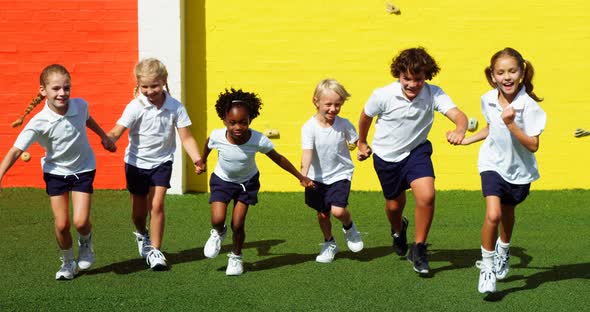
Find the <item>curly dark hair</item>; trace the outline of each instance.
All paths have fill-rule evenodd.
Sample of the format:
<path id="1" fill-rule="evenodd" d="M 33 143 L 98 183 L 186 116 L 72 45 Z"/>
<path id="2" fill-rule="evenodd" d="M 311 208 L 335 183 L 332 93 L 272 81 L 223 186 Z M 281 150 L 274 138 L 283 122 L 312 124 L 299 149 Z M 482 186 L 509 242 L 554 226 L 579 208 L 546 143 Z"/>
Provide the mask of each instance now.
<path id="1" fill-rule="evenodd" d="M 412 48 L 401 51 L 397 56 L 393 58 L 390 70 L 394 78 L 399 78 L 401 73 L 409 72 L 414 75 L 423 72 L 425 75 L 426 80 L 430 80 L 441 70 L 435 61 L 426 51 L 422 46 L 417 48 Z"/>
<path id="2" fill-rule="evenodd" d="M 217 101 L 215 105 L 216 111 L 221 120 L 224 120 L 227 114 L 234 107 L 239 106 L 244 107 L 248 110 L 250 122 L 254 119 L 259 115 L 262 104 L 261 100 L 257 94 L 249 92 L 245 92 L 241 89 L 237 90 L 233 88 L 229 89 L 231 90 L 225 89 L 225 92 L 220 93 Z"/>

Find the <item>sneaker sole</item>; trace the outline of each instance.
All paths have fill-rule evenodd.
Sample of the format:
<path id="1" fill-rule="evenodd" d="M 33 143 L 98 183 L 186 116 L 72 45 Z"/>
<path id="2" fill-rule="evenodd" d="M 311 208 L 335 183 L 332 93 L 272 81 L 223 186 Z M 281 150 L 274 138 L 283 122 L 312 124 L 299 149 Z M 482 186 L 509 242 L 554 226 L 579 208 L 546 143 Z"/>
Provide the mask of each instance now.
<path id="1" fill-rule="evenodd" d="M 153 266 L 151 266 L 151 269 L 154 271 L 164 271 L 168 269 L 167 265 L 163 264 L 156 264 Z"/>

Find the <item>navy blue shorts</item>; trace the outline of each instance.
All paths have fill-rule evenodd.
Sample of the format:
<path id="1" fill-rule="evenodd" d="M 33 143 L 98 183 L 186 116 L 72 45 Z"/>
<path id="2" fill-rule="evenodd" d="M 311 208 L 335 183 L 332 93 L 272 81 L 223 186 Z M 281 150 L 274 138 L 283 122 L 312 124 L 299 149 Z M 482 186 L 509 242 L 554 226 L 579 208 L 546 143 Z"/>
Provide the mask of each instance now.
<path id="1" fill-rule="evenodd" d="M 221 179 L 215 173 L 211 173 L 210 183 L 210 196 L 209 203 L 216 202 L 223 202 L 227 204 L 232 200 L 235 202 L 240 201 L 248 205 L 255 205 L 258 201 L 257 195 L 260 188 L 259 178 L 260 174 L 258 173 L 247 181 L 243 183 L 228 182 Z"/>
<path id="2" fill-rule="evenodd" d="M 171 188 L 170 182 L 172 171 L 172 161 L 168 161 L 152 169 L 144 169 L 133 166 L 126 163 L 125 166 L 127 189 L 131 194 L 138 195 L 148 195 L 150 187 L 158 186 L 162 186 L 167 188 Z"/>
<path id="3" fill-rule="evenodd" d="M 432 150 L 431 142 L 427 141 L 416 147 L 406 158 L 399 162 L 388 162 L 380 158 L 376 155 L 373 155 L 374 167 L 380 182 L 383 192 L 385 199 L 394 199 L 406 190 L 410 188 L 410 183 L 416 179 L 424 177 L 435 177 L 433 165 L 431 160 Z"/>
<path id="4" fill-rule="evenodd" d="M 93 183 L 96 173 L 96 169 L 91 171 L 70 175 L 56 175 L 48 173 L 44 173 L 43 177 L 46 184 L 46 191 L 49 196 L 55 196 L 72 191 L 87 193 L 93 194 Z"/>
<path id="5" fill-rule="evenodd" d="M 498 196 L 501 200 L 501 204 L 515 206 L 524 201 L 528 195 L 531 185 L 530 183 L 522 185 L 512 184 L 506 181 L 495 171 L 485 171 L 480 173 L 482 186 L 482 192 L 484 197 L 491 196 Z"/>
<path id="6" fill-rule="evenodd" d="M 348 204 L 348 199 L 351 187 L 351 182 L 345 179 L 333 183 L 329 185 L 314 181 L 315 187 L 313 188 L 309 187 L 305 188 L 305 203 L 310 207 L 320 212 L 327 213 L 331 212 L 331 207 L 334 206 L 345 208 Z"/>

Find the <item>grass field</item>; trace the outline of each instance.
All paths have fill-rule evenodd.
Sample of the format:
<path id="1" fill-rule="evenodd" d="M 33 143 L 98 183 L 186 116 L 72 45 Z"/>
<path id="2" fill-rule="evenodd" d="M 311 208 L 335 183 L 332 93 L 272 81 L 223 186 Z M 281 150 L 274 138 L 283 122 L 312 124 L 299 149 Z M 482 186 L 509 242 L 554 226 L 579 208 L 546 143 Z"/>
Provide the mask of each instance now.
<path id="1" fill-rule="evenodd" d="M 125 191 L 97 191 L 93 198 L 94 245 L 98 260 L 92 268 L 72 281 L 54 281 L 54 275 L 60 265 L 58 249 L 53 232 L 53 220 L 45 192 L 37 189 L 3 189 L 0 195 L 0 260 L 3 270 L 0 282 L 0 311 L 142 310 L 193 311 L 456 311 L 581 311 L 590 309 L 590 246 L 588 201 L 590 190 L 534 191 L 517 210 L 516 224 L 511 251 L 511 269 L 508 279 L 497 284 L 498 292 L 487 296 L 477 293 L 478 270 L 473 265 L 480 256 L 480 228 L 484 213 L 483 199 L 478 191 L 441 191 L 437 192 L 436 213 L 429 239 L 429 257 L 433 275 L 423 279 L 414 273 L 409 262 L 392 254 L 388 223 L 384 215 L 382 195 L 376 192 L 352 192 L 350 200 L 350 209 L 365 242 L 365 249 L 356 255 L 348 251 L 339 226 L 334 227 L 334 234 L 341 251 L 332 264 L 319 264 L 314 261 L 322 238 L 313 211 L 303 205 L 303 193 L 260 193 L 260 203 L 250 209 L 246 224 L 245 273 L 238 277 L 227 277 L 225 271 L 231 238 L 226 239 L 219 257 L 212 259 L 203 258 L 203 247 L 210 231 L 208 194 L 168 195 L 166 203 L 167 224 L 163 249 L 172 269 L 164 272 L 151 272 L 138 256 L 132 233 L 128 195 Z M 407 215 L 410 220 L 409 240 L 413 239 L 413 202 L 408 195 Z"/>

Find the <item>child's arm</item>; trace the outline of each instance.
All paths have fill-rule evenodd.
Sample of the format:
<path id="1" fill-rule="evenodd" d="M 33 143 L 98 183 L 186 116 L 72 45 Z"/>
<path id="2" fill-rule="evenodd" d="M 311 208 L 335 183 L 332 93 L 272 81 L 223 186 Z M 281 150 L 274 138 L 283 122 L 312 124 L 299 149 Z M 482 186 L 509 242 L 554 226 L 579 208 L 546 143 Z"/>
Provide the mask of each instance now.
<path id="1" fill-rule="evenodd" d="M 313 155 L 313 150 L 309 149 L 303 149 L 301 164 L 301 173 L 303 176 L 307 176 L 311 162 Z"/>
<path id="2" fill-rule="evenodd" d="M 90 115 L 86 122 L 86 126 L 98 135 L 101 139 L 101 143 L 104 149 L 111 152 L 115 152 L 116 150 L 116 146 L 114 142 L 108 137 L 104 131 L 98 124 Z"/>
<path id="3" fill-rule="evenodd" d="M 446 136 L 449 143 L 454 145 L 458 145 L 462 144 L 463 139 L 464 139 L 467 127 L 467 118 L 465 114 L 460 110 L 455 107 L 446 112 L 445 116 L 450 120 L 456 125 L 455 129 L 451 131 L 447 131 Z"/>
<path id="4" fill-rule="evenodd" d="M 305 187 L 313 187 L 314 185 L 312 180 L 307 177 L 302 175 L 293 165 L 288 159 L 283 156 L 273 149 L 266 154 L 270 159 L 286 171 L 290 173 L 294 176 L 299 180 L 301 185 Z"/>
<path id="5" fill-rule="evenodd" d="M 509 130 L 512 134 L 521 144 L 531 152 L 534 153 L 538 150 L 539 146 L 539 136 L 529 136 L 521 129 L 514 123 L 515 113 L 514 109 L 510 106 L 503 110 L 501 117 Z"/>
<path id="6" fill-rule="evenodd" d="M 109 131 L 110 132 L 106 135 L 115 143 L 116 143 L 127 129 L 127 128 L 121 125 L 117 124 Z"/>
<path id="7" fill-rule="evenodd" d="M 13 146 L 7 153 L 4 158 L 0 164 L 0 190 L 2 189 L 1 184 L 3 177 L 6 173 L 13 165 L 23 152 L 23 151 Z"/>
<path id="8" fill-rule="evenodd" d="M 357 158 L 360 162 L 370 157 L 372 153 L 372 151 L 367 142 L 367 137 L 372 121 L 372 117 L 367 116 L 363 110 L 360 117 L 359 122 L 359 130 L 358 132 L 359 138 L 357 142 L 358 145 Z"/>
<path id="9" fill-rule="evenodd" d="M 195 166 L 195 173 L 200 174 L 205 170 L 202 159 L 199 153 L 198 145 L 191 132 L 189 127 L 184 127 L 182 128 L 177 128 L 178 133 L 183 146 Z"/>
<path id="10" fill-rule="evenodd" d="M 197 172 L 197 174 L 200 174 L 206 171 L 206 164 L 208 157 L 209 153 L 210 155 L 211 150 L 208 146 L 209 140 L 209 138 L 207 138 L 204 145 L 203 150 L 203 151 L 200 162 L 199 162 L 198 166 L 200 166 L 201 170 L 200 172 Z"/>
<path id="11" fill-rule="evenodd" d="M 467 145 L 483 140 L 488 137 L 489 131 L 489 124 L 488 124 L 483 128 L 479 131 L 473 135 L 469 137 L 465 137 L 461 143 L 461 145 Z"/>

